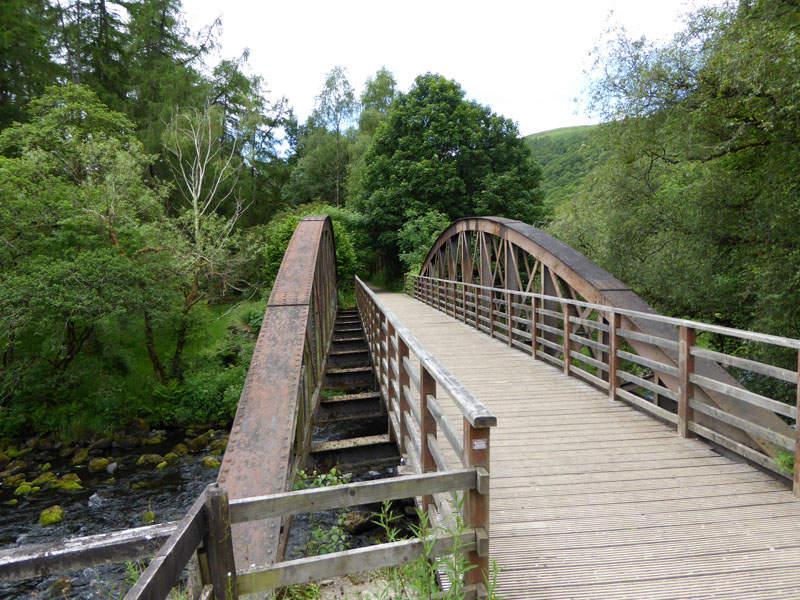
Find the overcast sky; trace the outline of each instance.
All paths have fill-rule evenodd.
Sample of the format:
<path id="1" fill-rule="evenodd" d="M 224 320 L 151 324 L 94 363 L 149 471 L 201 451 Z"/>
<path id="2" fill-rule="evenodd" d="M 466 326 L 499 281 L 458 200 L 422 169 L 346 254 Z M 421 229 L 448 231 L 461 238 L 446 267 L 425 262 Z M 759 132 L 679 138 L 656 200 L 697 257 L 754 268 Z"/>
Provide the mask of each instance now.
<path id="1" fill-rule="evenodd" d="M 383 0 L 307 1 L 184 0 L 184 9 L 189 25 L 196 30 L 222 16 L 221 57 L 238 56 L 249 47 L 251 71 L 264 77 L 273 95 L 287 97 L 301 123 L 309 115 L 327 74 L 336 65 L 346 66 L 349 80 L 359 95 L 366 79 L 384 65 L 394 74 L 401 91 L 407 91 L 417 75 L 430 71 L 458 81 L 468 97 L 517 122 L 523 135 L 592 122 L 573 101 L 585 87 L 585 71 L 590 65 L 589 53 L 611 24 L 622 24 L 631 34 L 666 40 L 681 27 L 680 15 L 697 4 L 697 0 L 554 0 L 545 1 L 471 0 L 410 0 L 387 2 Z"/>

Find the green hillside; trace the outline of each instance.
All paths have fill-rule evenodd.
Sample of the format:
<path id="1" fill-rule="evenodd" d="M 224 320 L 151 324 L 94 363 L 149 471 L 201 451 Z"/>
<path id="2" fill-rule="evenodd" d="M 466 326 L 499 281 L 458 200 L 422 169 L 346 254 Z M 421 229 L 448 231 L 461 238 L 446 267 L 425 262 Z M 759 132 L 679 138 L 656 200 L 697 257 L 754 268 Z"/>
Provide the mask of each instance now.
<path id="1" fill-rule="evenodd" d="M 565 127 L 529 135 L 525 139 L 532 149 L 534 157 L 541 166 L 543 171 L 542 184 L 545 206 L 551 210 L 563 201 L 571 197 L 585 175 L 589 173 L 599 160 L 600 150 L 594 141 L 594 135 L 597 125 Z"/>

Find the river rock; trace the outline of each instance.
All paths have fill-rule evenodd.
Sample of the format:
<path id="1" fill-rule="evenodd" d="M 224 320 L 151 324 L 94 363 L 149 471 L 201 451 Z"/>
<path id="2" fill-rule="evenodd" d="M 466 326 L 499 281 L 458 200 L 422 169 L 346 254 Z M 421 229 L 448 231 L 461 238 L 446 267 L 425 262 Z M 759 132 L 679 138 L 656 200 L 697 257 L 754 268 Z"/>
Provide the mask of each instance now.
<path id="1" fill-rule="evenodd" d="M 51 483 L 57 479 L 56 475 L 50 471 L 46 471 L 35 478 L 31 483 L 31 485 L 36 486 L 42 486 Z"/>
<path id="2" fill-rule="evenodd" d="M 164 459 L 161 455 L 157 454 L 144 454 L 137 460 L 136 464 L 137 466 L 150 465 L 156 465 L 164 461 Z"/>
<path id="3" fill-rule="evenodd" d="M 32 493 L 32 488 L 31 484 L 27 482 L 23 482 L 13 492 L 15 496 L 18 495 L 26 496 Z"/>
<path id="4" fill-rule="evenodd" d="M 188 453 L 189 451 L 188 447 L 184 444 L 180 443 L 177 443 L 170 453 L 172 453 L 178 456 L 182 456 Z"/>
<path id="5" fill-rule="evenodd" d="M 77 474 L 73 473 L 67 473 L 59 479 L 52 481 L 50 485 L 54 489 L 65 491 L 76 491 L 84 489 L 80 484 L 81 480 Z"/>
<path id="6" fill-rule="evenodd" d="M 106 469 L 110 463 L 108 459 L 100 457 L 92 459 L 89 463 L 88 468 L 90 472 L 94 473 L 99 472 Z"/>
<path id="7" fill-rule="evenodd" d="M 209 444 L 211 435 L 207 432 L 192 439 L 187 441 L 186 445 L 191 452 L 200 452 L 206 448 Z"/>
<path id="8" fill-rule="evenodd" d="M 64 515 L 63 509 L 58 504 L 42 510 L 39 519 L 39 524 L 43 527 L 63 521 Z"/>
<path id="9" fill-rule="evenodd" d="M 370 528 L 373 524 L 372 522 L 375 517 L 374 513 L 367 511 L 355 510 L 357 511 L 351 511 L 345 518 L 342 524 L 343 529 L 352 535 L 357 535 Z"/>
<path id="10" fill-rule="evenodd" d="M 106 503 L 106 499 L 100 496 L 98 493 L 93 493 L 89 498 L 87 504 L 91 508 L 96 508 L 101 506 Z"/>
<path id="11" fill-rule="evenodd" d="M 26 477 L 25 473 L 17 473 L 15 474 L 9 474 L 3 478 L 3 486 L 9 489 L 17 487 L 26 481 Z"/>
<path id="12" fill-rule="evenodd" d="M 2 452 L 0 452 L 0 468 L 4 467 L 10 463 L 12 459 L 6 454 Z"/>
<path id="13" fill-rule="evenodd" d="M 123 450 L 131 450 L 139 445 L 139 438 L 129 434 L 119 434 L 114 437 L 113 446 L 118 449 Z"/>
<path id="14" fill-rule="evenodd" d="M 14 459 L 25 455 L 32 451 L 33 451 L 34 447 L 29 447 L 18 449 L 14 446 L 9 446 L 5 451 L 5 453 L 9 458 Z"/>
<path id="15" fill-rule="evenodd" d="M 76 450 L 71 460 L 71 464 L 74 466 L 87 462 L 89 459 L 89 454 L 87 449 L 82 448 L 77 450 Z"/>
<path id="16" fill-rule="evenodd" d="M 99 439 L 92 443 L 89 449 L 92 450 L 107 450 L 112 447 L 113 443 L 113 438 L 109 436 L 106 436 Z"/>
<path id="17" fill-rule="evenodd" d="M 119 466 L 119 462 L 115 461 L 110 463 L 106 466 L 106 470 L 111 476 L 115 473 Z"/>
<path id="18" fill-rule="evenodd" d="M 223 453 L 226 449 L 228 441 L 228 437 L 224 437 L 219 439 L 213 440 L 210 445 L 213 450 L 222 451 Z"/>
<path id="19" fill-rule="evenodd" d="M 72 588 L 71 580 L 67 577 L 61 577 L 48 587 L 45 596 L 46 600 L 68 598 Z"/>
<path id="20" fill-rule="evenodd" d="M 148 436 L 144 439 L 144 443 L 148 445 L 157 445 L 163 443 L 166 439 L 166 431 L 162 430 L 154 430 L 149 433 Z"/>
<path id="21" fill-rule="evenodd" d="M 205 456 L 201 461 L 203 466 L 211 468 L 219 468 L 221 463 L 220 463 L 219 459 L 214 456 Z"/>
<path id="22" fill-rule="evenodd" d="M 171 452 L 164 455 L 164 459 L 166 463 L 171 464 L 172 464 L 177 461 L 178 457 L 179 458 L 177 454 L 173 452 Z"/>

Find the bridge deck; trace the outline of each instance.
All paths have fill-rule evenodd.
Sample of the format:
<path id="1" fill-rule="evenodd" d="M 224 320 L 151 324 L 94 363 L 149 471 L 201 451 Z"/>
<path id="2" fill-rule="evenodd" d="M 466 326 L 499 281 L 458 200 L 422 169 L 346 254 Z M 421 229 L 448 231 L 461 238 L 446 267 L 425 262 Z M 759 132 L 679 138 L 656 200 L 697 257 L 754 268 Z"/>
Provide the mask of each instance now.
<path id="1" fill-rule="evenodd" d="M 509 599 L 715 599 L 800 598 L 800 505 L 783 484 L 749 466 L 720 456 L 701 441 L 680 439 L 669 427 L 556 370 L 404 295 L 380 293 L 380 299 L 444 365 L 498 417 L 498 426 L 492 431 L 490 552 L 500 568 L 499 595 Z"/>

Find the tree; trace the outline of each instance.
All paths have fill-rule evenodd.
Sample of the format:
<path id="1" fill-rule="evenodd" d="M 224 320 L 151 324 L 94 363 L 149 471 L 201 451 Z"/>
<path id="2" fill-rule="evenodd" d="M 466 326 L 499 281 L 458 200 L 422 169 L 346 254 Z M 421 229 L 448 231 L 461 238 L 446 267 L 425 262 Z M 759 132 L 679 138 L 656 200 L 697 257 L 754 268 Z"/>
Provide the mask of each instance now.
<path id="1" fill-rule="evenodd" d="M 342 191 L 344 184 L 346 158 L 344 154 L 342 140 L 344 130 L 358 112 L 358 108 L 353 89 L 346 77 L 346 69 L 336 66 L 327 76 L 325 85 L 317 100 L 317 105 L 315 109 L 319 123 L 334 134 L 335 146 L 335 153 L 334 170 L 335 174 L 334 187 L 334 206 L 339 206 L 342 199 Z"/>
<path id="2" fill-rule="evenodd" d="M 795 2 L 754 0 L 696 11 L 672 42 L 658 47 L 643 39 L 631 40 L 622 32 L 612 39 L 598 60 L 599 74 L 592 90 L 593 107 L 609 121 L 601 130 L 606 160 L 591 173 L 575 200 L 562 208 L 551 231 L 593 258 L 664 311 L 746 328 L 758 328 L 795 337 L 800 334 L 800 310 L 795 300 L 800 292 L 800 215 L 796 198 L 800 177 L 793 167 L 800 159 L 800 125 L 796 104 L 799 88 L 794 67 L 800 60 L 800 40 L 797 36 L 797 7 Z"/>
<path id="3" fill-rule="evenodd" d="M 108 110 L 87 87 L 71 85 L 50 88 L 29 106 L 30 123 L 12 125 L 0 134 L 0 148 L 14 157 L 0 159 L 0 188 L 5 199 L 0 214 L 0 401 L 26 407 L 31 400 L 41 400 L 45 407 L 65 400 L 73 388 L 86 378 L 76 363 L 90 360 L 87 351 L 93 343 L 102 347 L 104 332 L 115 320 L 144 311 L 162 311 L 169 302 L 169 285 L 163 285 L 169 270 L 170 253 L 164 251 L 165 227 L 161 205 L 164 188 L 146 185 L 143 178 L 149 159 L 132 133 L 133 126 L 122 114 Z M 102 376 L 113 367 L 96 360 L 91 377 L 113 386 L 113 377 Z"/>
<path id="4" fill-rule="evenodd" d="M 361 177 L 362 190 L 355 204 L 366 216 L 367 226 L 372 233 L 375 246 L 395 274 L 399 271 L 398 250 L 398 233 L 406 222 L 434 210 L 452 219 L 477 215 L 492 215 L 516 218 L 531 222 L 537 218 L 540 209 L 539 170 L 531 160 L 530 151 L 513 122 L 495 114 L 487 107 L 464 99 L 464 91 L 456 82 L 431 73 L 417 77 L 409 93 L 400 96 L 392 103 L 387 120 L 376 132 L 371 147 L 365 157 L 365 167 Z"/>
<path id="5" fill-rule="evenodd" d="M 60 69 L 53 59 L 54 49 L 51 41 L 54 30 L 54 12 L 46 0 L 4 0 L 0 5 L 0 89 L 0 129 L 14 122 L 23 120 L 24 107 L 35 97 L 40 95 L 46 86 L 51 84 L 59 73 Z"/>

